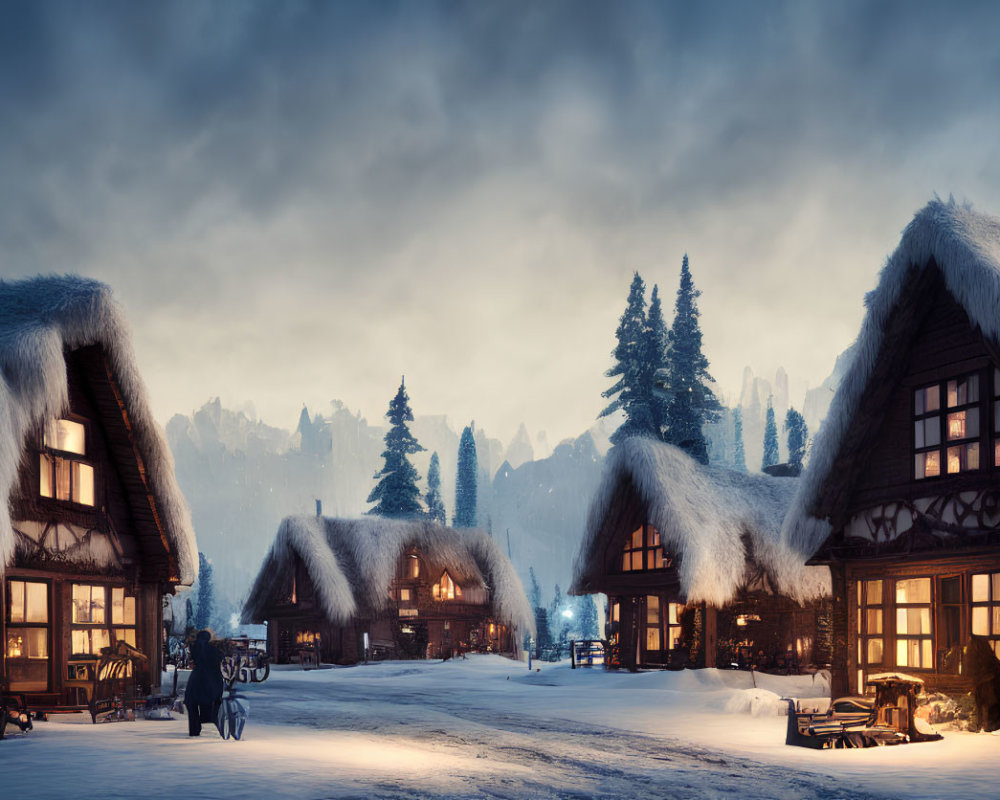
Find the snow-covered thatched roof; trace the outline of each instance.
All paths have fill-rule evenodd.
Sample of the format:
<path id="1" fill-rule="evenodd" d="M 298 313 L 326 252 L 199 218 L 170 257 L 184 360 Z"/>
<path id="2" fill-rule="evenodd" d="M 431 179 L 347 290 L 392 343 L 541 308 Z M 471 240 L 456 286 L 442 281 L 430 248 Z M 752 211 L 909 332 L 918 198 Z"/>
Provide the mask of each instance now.
<path id="1" fill-rule="evenodd" d="M 29 432 L 45 420 L 61 417 L 70 406 L 65 352 L 96 344 L 104 350 L 131 429 L 132 444 L 143 463 L 154 515 L 176 559 L 180 582 L 190 584 L 197 575 L 197 547 L 188 507 L 176 482 L 172 457 L 162 430 L 154 420 L 131 346 L 129 330 L 123 311 L 107 285 L 77 276 L 48 276 L 13 282 L 0 282 L 0 476 L 0 492 L 5 500 L 0 506 L 0 574 L 11 561 L 16 547 L 10 508 Z"/>
<path id="2" fill-rule="evenodd" d="M 876 288 L 865 297 L 867 313 L 856 342 L 852 359 L 814 443 L 811 459 L 783 527 L 783 541 L 807 557 L 817 552 L 832 531 L 826 515 L 816 516 L 816 505 L 847 439 L 890 336 L 890 321 L 904 299 L 921 289 L 920 276 L 936 267 L 948 291 L 965 311 L 969 319 L 994 345 L 1000 342 L 1000 220 L 973 211 L 967 206 L 936 200 L 919 211 L 904 231 L 899 245 L 884 265 Z"/>
<path id="3" fill-rule="evenodd" d="M 534 631 L 534 618 L 522 585 L 512 565 L 489 535 L 479 530 L 456 530 L 428 520 L 398 520 L 372 516 L 356 519 L 341 519 L 313 516 L 288 516 L 281 522 L 275 540 L 250 591 L 242 615 L 245 623 L 262 621 L 291 573 L 296 556 L 302 560 L 313 582 L 323 614 L 334 624 L 345 624 L 360 613 L 377 614 L 388 609 L 391 599 L 388 591 L 397 572 L 400 559 L 410 547 L 417 550 L 435 580 L 446 569 L 463 590 L 464 597 L 473 598 L 478 588 L 488 599 L 496 619 L 524 631 Z"/>
<path id="4" fill-rule="evenodd" d="M 804 561 L 779 543 L 782 522 L 799 479 L 775 477 L 701 465 L 678 448 L 646 438 L 630 438 L 613 448 L 607 456 L 603 480 L 590 506 L 587 525 L 574 568 L 573 593 L 594 592 L 593 581 L 605 569 L 608 552 L 620 553 L 621 541 L 610 541 L 611 536 L 622 534 L 621 525 L 635 522 L 619 506 L 635 495 L 641 507 L 640 516 L 659 530 L 664 550 L 678 557 L 680 589 L 689 602 L 708 602 L 719 607 L 730 601 L 760 567 L 764 570 L 776 590 L 802 601 L 830 594 L 829 569 L 804 566 Z"/>

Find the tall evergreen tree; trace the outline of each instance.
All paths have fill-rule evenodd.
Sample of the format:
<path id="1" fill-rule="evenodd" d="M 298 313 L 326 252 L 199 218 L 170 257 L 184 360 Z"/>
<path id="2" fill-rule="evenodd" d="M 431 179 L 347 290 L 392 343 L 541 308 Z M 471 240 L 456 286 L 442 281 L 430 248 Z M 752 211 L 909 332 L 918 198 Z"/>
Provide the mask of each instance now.
<path id="1" fill-rule="evenodd" d="M 735 469 L 743 472 L 747 472 L 743 434 L 742 411 L 738 406 L 734 411 L 734 460 L 733 464 Z"/>
<path id="2" fill-rule="evenodd" d="M 403 518 L 421 515 L 420 494 L 416 484 L 420 477 L 413 465 L 409 462 L 408 455 L 425 450 L 411 433 L 407 425 L 413 419 L 403 379 L 386 415 L 390 422 L 390 428 L 385 437 L 385 449 L 382 454 L 384 461 L 383 469 L 373 476 L 378 481 L 366 501 L 378 504 L 367 513 L 388 517 Z"/>
<path id="3" fill-rule="evenodd" d="M 475 527 L 477 518 L 477 485 L 478 463 L 472 423 L 463 429 L 459 445 L 456 484 L 455 513 L 452 523 L 458 527 L 468 528 Z"/>
<path id="4" fill-rule="evenodd" d="M 643 343 L 641 385 L 648 388 L 653 431 L 656 437 L 662 440 L 667 423 L 668 411 L 668 396 L 657 390 L 657 381 L 662 377 L 669 379 L 669 334 L 662 312 L 662 306 L 658 291 L 658 286 L 654 284 L 646 320 Z"/>
<path id="5" fill-rule="evenodd" d="M 701 463 L 708 464 L 708 447 L 702 428 L 705 423 L 717 421 L 721 407 L 710 386 L 714 381 L 708 371 L 709 362 L 702 352 L 702 334 L 700 330 L 697 302 L 700 292 L 695 289 L 689 266 L 687 254 L 683 258 L 673 324 L 668 337 L 670 349 L 668 375 L 668 390 L 670 395 L 665 428 L 665 441 L 678 446 Z"/>
<path id="6" fill-rule="evenodd" d="M 542 602 L 540 586 L 534 572 L 533 567 L 529 567 L 529 574 L 530 586 L 528 596 L 529 602 L 533 609 L 541 607 Z"/>
<path id="7" fill-rule="evenodd" d="M 588 595 L 582 595 L 577 598 L 576 608 L 577 624 L 581 639 L 588 640 L 595 640 L 600 638 L 597 622 L 597 610 L 592 596 Z"/>
<path id="8" fill-rule="evenodd" d="M 769 398 L 767 408 L 764 434 L 763 447 L 762 469 L 779 463 L 779 450 L 775 417 L 771 398 Z"/>
<path id="9" fill-rule="evenodd" d="M 214 594 L 213 573 L 211 561 L 199 550 L 198 600 L 193 622 L 194 627 L 199 630 L 206 628 L 210 625 L 214 612 Z"/>
<path id="10" fill-rule="evenodd" d="M 649 375 L 644 363 L 646 344 L 645 286 L 637 271 L 630 286 L 626 308 L 620 320 L 616 333 L 617 344 L 612 354 L 616 363 L 605 373 L 607 377 L 618 378 L 614 385 L 602 393 L 602 397 L 614 399 L 600 412 L 599 417 L 607 416 L 619 410 L 625 411 L 625 422 L 610 436 L 612 444 L 616 444 L 631 436 L 640 435 L 655 435 L 654 422 L 651 408 L 652 392 L 651 383 L 647 382 Z"/>
<path id="11" fill-rule="evenodd" d="M 787 434 L 787 443 L 789 455 L 788 464 L 801 469 L 805 455 L 808 436 L 808 428 L 803 415 L 793 408 L 789 408 L 786 415 L 783 428 Z"/>
<path id="12" fill-rule="evenodd" d="M 440 489 L 440 468 L 438 455 L 436 451 L 432 453 L 428 470 L 428 490 L 425 498 L 428 516 L 432 519 L 442 524 L 446 524 L 446 513 Z"/>

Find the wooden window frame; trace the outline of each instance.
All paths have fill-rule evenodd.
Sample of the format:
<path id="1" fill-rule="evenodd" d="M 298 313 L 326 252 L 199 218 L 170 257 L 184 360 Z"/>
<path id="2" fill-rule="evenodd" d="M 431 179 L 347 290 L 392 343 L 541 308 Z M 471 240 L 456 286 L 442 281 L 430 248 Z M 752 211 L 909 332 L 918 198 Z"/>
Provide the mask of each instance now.
<path id="1" fill-rule="evenodd" d="M 935 614 L 937 607 L 935 600 L 936 584 L 934 575 L 916 575 L 914 576 L 898 577 L 891 581 L 891 593 L 889 598 L 892 602 L 888 604 L 892 609 L 892 614 L 895 651 L 892 655 L 893 662 L 897 668 L 912 671 L 921 671 L 932 672 L 936 669 L 935 656 L 935 643 L 936 623 Z M 928 621 L 929 631 L 917 634 L 909 633 L 900 633 L 898 622 L 899 610 L 924 609 L 928 610 Z M 899 650 L 900 642 L 911 642 L 909 641 L 929 642 L 929 654 L 925 665 L 899 664 Z M 927 580 L 929 598 L 927 602 L 900 602 L 896 599 L 900 582 Z M 923 647 L 921 643 L 921 661 L 923 661 Z"/>
<path id="2" fill-rule="evenodd" d="M 122 585 L 74 581 L 71 585 L 70 642 L 70 656 L 73 661 L 81 661 L 100 658 L 100 641 L 106 641 L 108 647 L 114 647 L 117 641 L 125 641 L 133 647 L 138 647 L 139 611 L 138 597 Z M 104 613 L 102 621 L 77 620 L 77 587 L 90 589 L 91 596 L 89 617 L 93 613 L 94 597 L 94 589 L 99 590 L 103 595 Z M 87 633 L 88 650 L 76 649 L 74 633 Z M 118 590 L 122 592 L 122 617 L 119 621 L 115 619 L 115 594 Z M 132 600 L 132 623 L 127 622 L 126 608 L 129 600 Z M 94 632 L 101 635 L 95 652 Z"/>
<path id="3" fill-rule="evenodd" d="M 45 663 L 45 687 L 41 691 L 47 690 L 51 681 L 51 664 L 53 655 L 52 627 L 53 623 L 51 588 L 49 581 L 11 576 L 3 580 L 4 604 L 4 637 L 2 645 L 3 649 L 0 655 L 5 665 L 5 671 L 9 680 L 9 660 L 22 658 Z M 13 583 L 26 584 L 38 584 L 44 586 L 46 597 L 46 618 L 44 622 L 39 621 L 19 620 L 13 620 Z M 43 628 L 46 651 L 45 656 L 33 659 L 29 656 L 13 656 L 8 653 L 9 642 L 8 638 L 12 632 L 23 630 L 38 630 Z"/>
<path id="4" fill-rule="evenodd" d="M 99 495 L 98 472 L 93 460 L 87 453 L 92 453 L 92 430 L 88 419 L 71 414 L 59 418 L 55 421 L 66 421 L 81 425 L 83 429 L 84 440 L 83 453 L 59 449 L 46 442 L 46 428 L 44 424 L 39 439 L 41 444 L 38 461 L 39 475 L 37 485 L 38 496 L 43 500 L 88 509 L 96 508 Z M 75 499 L 78 489 L 74 466 L 87 467 L 91 472 L 92 503 Z M 61 464 L 66 464 L 69 474 L 68 497 L 58 497 L 58 476 Z M 48 481 L 50 494 L 43 494 L 43 472 L 48 469 Z"/>
<path id="5" fill-rule="evenodd" d="M 659 531 L 652 524 L 644 523 L 639 527 L 629 533 L 620 551 L 618 564 L 620 572 L 624 574 L 640 572 L 659 572 L 672 567 L 673 559 L 664 552 Z M 638 568 L 631 566 L 638 553 L 641 564 Z M 638 534 L 640 543 L 636 544 L 636 534 Z"/>
<path id="6" fill-rule="evenodd" d="M 976 572 L 970 574 L 969 581 L 970 632 L 975 636 L 981 636 L 988 640 L 995 653 L 1000 657 L 1000 571 Z M 974 590 L 976 577 L 984 576 L 986 580 L 987 600 L 977 600 Z M 977 629 L 982 629 L 977 624 L 977 609 L 985 609 L 987 633 L 977 633 Z"/>
<path id="7" fill-rule="evenodd" d="M 886 603 L 885 599 L 888 581 L 878 578 L 873 579 L 859 578 L 857 582 L 857 630 L 858 634 L 857 661 L 860 669 L 867 670 L 871 667 L 883 668 L 886 664 L 887 647 L 886 612 Z M 881 648 L 881 656 L 877 661 L 871 657 L 875 646 Z"/>

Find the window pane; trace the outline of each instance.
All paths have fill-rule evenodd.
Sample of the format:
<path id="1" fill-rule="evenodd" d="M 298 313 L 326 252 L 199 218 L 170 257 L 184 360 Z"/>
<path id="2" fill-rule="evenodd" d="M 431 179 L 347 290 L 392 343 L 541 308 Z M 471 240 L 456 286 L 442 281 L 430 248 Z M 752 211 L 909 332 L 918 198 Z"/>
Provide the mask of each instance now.
<path id="1" fill-rule="evenodd" d="M 949 441 L 961 439 L 970 438 L 970 436 L 967 432 L 967 411 L 961 411 L 948 414 L 947 419 L 947 437 Z"/>
<path id="2" fill-rule="evenodd" d="M 904 635 L 913 635 L 930 634 L 930 608 L 901 608 L 897 610 L 897 634 Z"/>
<path id="3" fill-rule="evenodd" d="M 925 389 L 925 413 L 933 412 L 940 408 L 940 388 L 938 384 Z"/>
<path id="4" fill-rule="evenodd" d="M 883 660 L 883 640 L 879 638 L 868 639 L 867 646 L 867 664 L 880 664 Z"/>
<path id="5" fill-rule="evenodd" d="M 41 454 L 40 459 L 40 475 L 39 494 L 43 497 L 53 497 L 52 474 L 52 457 L 46 454 Z"/>
<path id="6" fill-rule="evenodd" d="M 8 630 L 6 640 L 6 654 L 8 658 L 29 659 L 46 659 L 48 655 L 47 640 L 47 628 L 13 628 Z"/>
<path id="7" fill-rule="evenodd" d="M 993 406 L 993 428 L 994 432 L 1000 431 L 1000 401 L 994 401 Z"/>
<path id="8" fill-rule="evenodd" d="M 914 412 L 917 417 L 925 413 L 925 390 L 919 389 L 914 392 Z"/>
<path id="9" fill-rule="evenodd" d="M 94 471 L 92 466 L 76 461 L 72 462 L 73 480 L 73 501 L 82 504 L 94 506 Z"/>
<path id="10" fill-rule="evenodd" d="M 111 646 L 110 637 L 110 631 L 107 629 L 94 629 L 92 632 L 92 652 L 95 654 L 100 654 L 102 649 Z"/>
<path id="11" fill-rule="evenodd" d="M 660 640 L 660 631 L 658 627 L 654 627 L 646 629 L 646 649 L 649 651 L 656 651 L 661 649 Z"/>
<path id="12" fill-rule="evenodd" d="M 927 418 L 922 421 L 924 428 L 923 432 L 926 447 L 937 446 L 940 442 L 940 416 L 935 415 Z"/>
<path id="13" fill-rule="evenodd" d="M 974 606 L 972 609 L 972 631 L 973 635 L 985 636 L 989 635 L 989 607 L 985 606 Z"/>
<path id="14" fill-rule="evenodd" d="M 896 581 L 896 603 L 930 603 L 930 578 L 915 578 L 917 579 L 902 580 Z"/>
<path id="15" fill-rule="evenodd" d="M 869 605 L 881 605 L 883 601 L 882 580 L 865 581 L 866 591 L 866 603 Z"/>
<path id="16" fill-rule="evenodd" d="M 994 466 L 1000 466 L 1000 440 L 994 442 Z"/>
<path id="17" fill-rule="evenodd" d="M 992 599 L 995 601 L 1000 601 L 1000 573 L 993 573 L 991 577 L 992 587 Z"/>
<path id="18" fill-rule="evenodd" d="M 60 420 L 52 420 L 47 423 L 44 434 L 44 446 L 81 455 L 86 454 L 85 445 L 85 428 L 82 424 L 61 418 Z"/>
<path id="19" fill-rule="evenodd" d="M 666 644 L 669 649 L 677 649 L 680 645 L 681 628 L 678 626 L 671 626 L 668 630 L 668 639 Z"/>
<path id="20" fill-rule="evenodd" d="M 656 596 L 647 596 L 647 623 L 660 623 L 660 609 L 659 598 Z"/>
<path id="21" fill-rule="evenodd" d="M 992 607 L 992 626 L 991 633 L 994 635 L 1000 635 L 1000 605 L 996 605 Z"/>
<path id="22" fill-rule="evenodd" d="M 71 500 L 70 489 L 70 461 L 60 458 L 55 458 L 55 476 L 56 480 L 55 491 L 55 497 L 59 500 Z"/>
<path id="23" fill-rule="evenodd" d="M 47 584 L 29 581 L 25 586 L 25 621 L 31 623 L 44 623 L 48 622 Z"/>
<path id="24" fill-rule="evenodd" d="M 897 639 L 897 645 L 896 664 L 899 666 L 909 666 L 907 641 L 909 640 Z"/>
<path id="25" fill-rule="evenodd" d="M 979 402 L 979 391 L 978 374 L 972 374 L 966 379 L 967 385 L 967 398 L 966 402 L 971 403 Z"/>
<path id="26" fill-rule="evenodd" d="M 927 477 L 935 477 L 940 475 L 940 451 L 937 450 L 928 452 L 915 454 L 915 478 L 920 479 Z"/>
<path id="27" fill-rule="evenodd" d="M 989 601 L 990 576 L 986 574 L 974 574 L 971 579 L 972 591 L 972 602 L 985 602 Z"/>
<path id="28" fill-rule="evenodd" d="M 10 580 L 9 583 L 11 599 L 10 618 L 10 622 L 25 622 L 25 585 L 23 581 Z"/>
<path id="29" fill-rule="evenodd" d="M 930 639 L 922 639 L 920 642 L 920 667 L 929 668 L 933 666 L 932 651 L 932 643 Z"/>
<path id="30" fill-rule="evenodd" d="M 629 548 L 634 549 L 641 548 L 643 540 L 643 530 L 641 527 L 632 532 Z"/>
<path id="31" fill-rule="evenodd" d="M 673 603 L 668 604 L 668 621 L 670 625 L 675 625 L 679 624 L 678 616 L 679 608 L 680 608 L 679 604 Z"/>
<path id="32" fill-rule="evenodd" d="M 973 443 L 948 448 L 947 455 L 948 474 L 953 474 L 969 470 L 978 469 L 979 463 L 979 452 L 978 443 Z"/>
<path id="33" fill-rule="evenodd" d="M 947 403 L 948 407 L 953 407 L 965 402 L 965 398 L 964 383 L 960 384 L 958 380 L 952 380 L 947 382 Z"/>
<path id="34" fill-rule="evenodd" d="M 117 628 L 114 632 L 116 640 L 126 642 L 133 647 L 137 647 L 136 642 L 135 628 Z"/>
<path id="35" fill-rule="evenodd" d="M 867 609 L 867 633 L 870 635 L 878 635 L 882 634 L 882 609 Z"/>
<path id="36" fill-rule="evenodd" d="M 113 624 L 124 624 L 124 587 L 112 587 L 111 591 L 112 599 L 111 620 Z"/>

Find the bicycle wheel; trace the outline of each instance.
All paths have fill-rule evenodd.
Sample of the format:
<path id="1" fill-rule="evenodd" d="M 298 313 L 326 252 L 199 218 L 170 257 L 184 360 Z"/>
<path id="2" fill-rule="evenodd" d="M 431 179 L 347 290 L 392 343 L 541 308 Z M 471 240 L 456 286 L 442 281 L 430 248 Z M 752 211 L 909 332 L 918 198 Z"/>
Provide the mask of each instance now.
<path id="1" fill-rule="evenodd" d="M 268 678 L 270 669 L 269 662 L 265 662 L 262 666 L 256 666 L 251 673 L 251 678 L 252 682 L 263 682 Z"/>
<path id="2" fill-rule="evenodd" d="M 217 717 L 217 726 L 221 736 L 225 740 L 230 738 L 231 732 L 230 717 L 228 711 L 228 702 L 224 699 L 220 705 Z"/>

